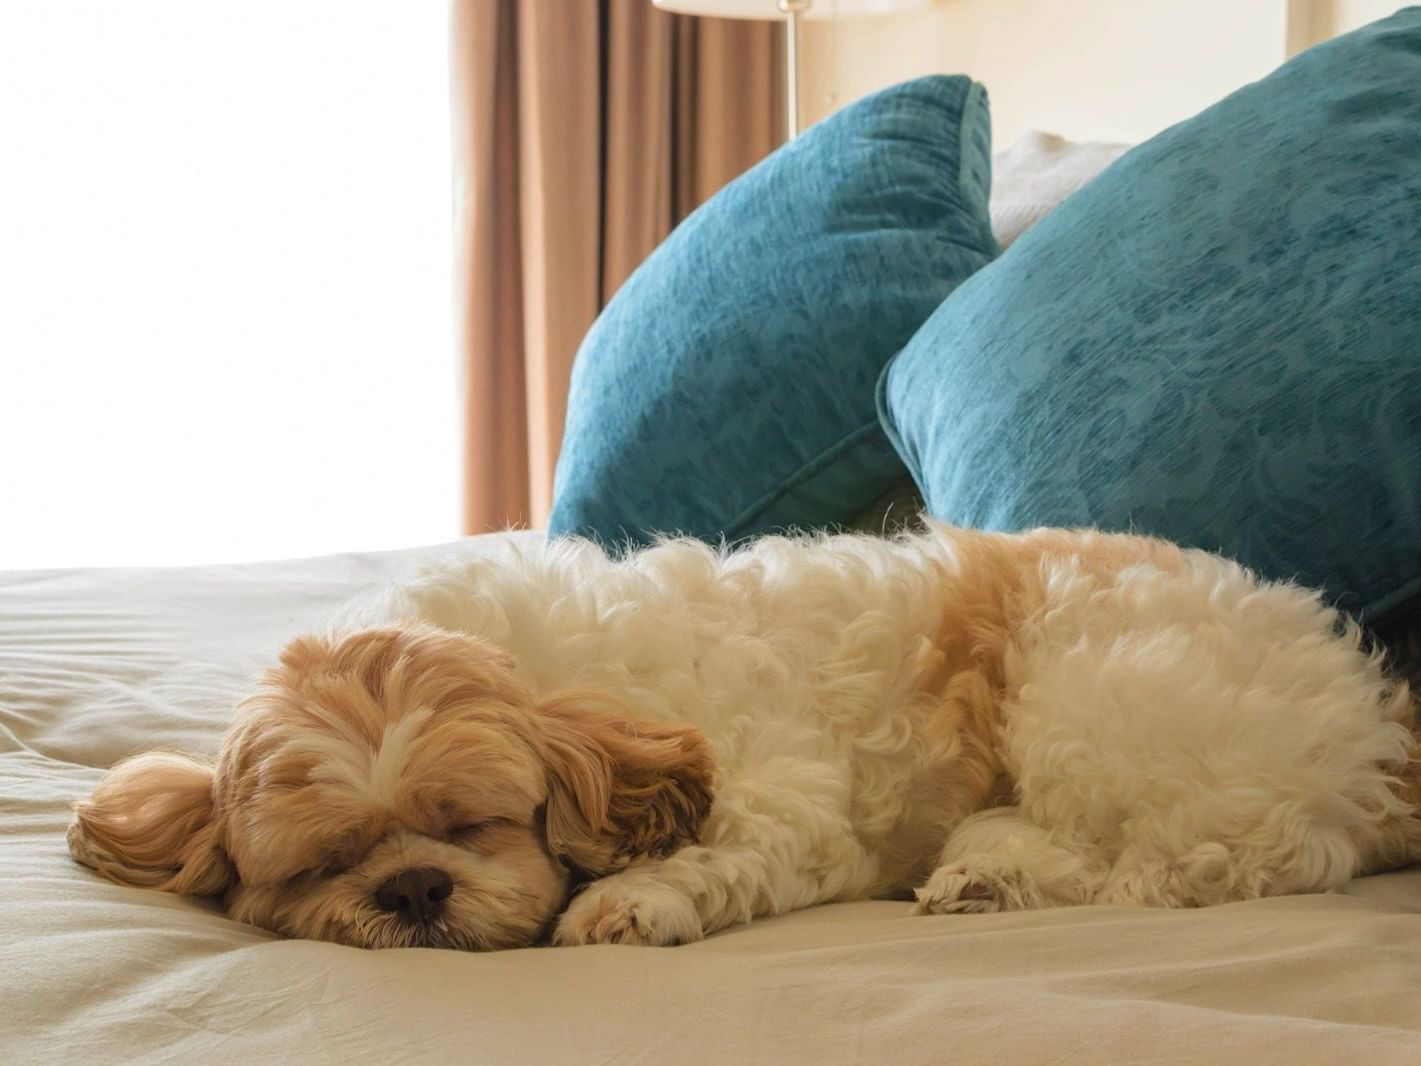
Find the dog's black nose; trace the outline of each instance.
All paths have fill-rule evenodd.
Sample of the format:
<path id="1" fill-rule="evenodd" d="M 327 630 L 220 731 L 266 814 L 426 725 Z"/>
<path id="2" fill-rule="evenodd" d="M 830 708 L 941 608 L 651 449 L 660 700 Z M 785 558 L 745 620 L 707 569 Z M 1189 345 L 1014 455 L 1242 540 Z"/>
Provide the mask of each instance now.
<path id="1" fill-rule="evenodd" d="M 439 916 L 452 892 L 453 887 L 451 877 L 442 869 L 426 867 L 404 870 L 388 878 L 377 887 L 374 894 L 375 903 L 381 910 L 397 914 L 406 920 L 414 922 L 429 922 Z"/>

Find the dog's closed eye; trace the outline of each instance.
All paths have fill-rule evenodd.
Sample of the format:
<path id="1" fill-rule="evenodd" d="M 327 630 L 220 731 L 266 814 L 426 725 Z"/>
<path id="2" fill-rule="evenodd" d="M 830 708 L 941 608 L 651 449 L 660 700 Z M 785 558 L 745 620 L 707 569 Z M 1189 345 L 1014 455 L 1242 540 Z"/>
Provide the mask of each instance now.
<path id="1" fill-rule="evenodd" d="M 477 821 L 462 823 L 447 829 L 445 834 L 446 838 L 453 842 L 462 842 L 471 840 L 493 828 L 507 826 L 514 826 L 518 824 L 514 819 L 505 817 L 497 817 Z"/>
<path id="2" fill-rule="evenodd" d="M 322 877 L 333 877 L 344 873 L 359 864 L 374 844 L 378 834 L 373 834 L 367 827 L 347 832 L 326 847 L 321 860 L 313 869 Z"/>

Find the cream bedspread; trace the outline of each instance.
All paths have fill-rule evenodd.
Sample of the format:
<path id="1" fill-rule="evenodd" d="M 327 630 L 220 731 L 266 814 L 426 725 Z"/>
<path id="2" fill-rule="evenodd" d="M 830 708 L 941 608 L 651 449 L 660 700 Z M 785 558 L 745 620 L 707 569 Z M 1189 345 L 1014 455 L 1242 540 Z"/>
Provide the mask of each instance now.
<path id="1" fill-rule="evenodd" d="M 1262 901 L 1186 913 L 1087 907 L 1016 915 L 909 917 L 903 903 L 869 902 L 828 906 L 733 930 L 687 947 L 539 949 L 480 955 L 424 950 L 368 952 L 320 943 L 287 941 L 230 921 L 206 903 L 107 884 L 69 860 L 64 843 L 68 805 L 91 789 L 101 766 L 150 745 L 212 750 L 234 702 L 287 637 L 317 622 L 348 595 L 434 552 L 495 552 L 507 539 L 489 536 L 438 549 L 233 567 L 159 570 L 51 571 L 0 575 L 0 1062 L 179 1061 L 673 1063 L 1096 1063 L 1421 1063 L 1421 870 L 1365 879 L 1338 894 Z"/>

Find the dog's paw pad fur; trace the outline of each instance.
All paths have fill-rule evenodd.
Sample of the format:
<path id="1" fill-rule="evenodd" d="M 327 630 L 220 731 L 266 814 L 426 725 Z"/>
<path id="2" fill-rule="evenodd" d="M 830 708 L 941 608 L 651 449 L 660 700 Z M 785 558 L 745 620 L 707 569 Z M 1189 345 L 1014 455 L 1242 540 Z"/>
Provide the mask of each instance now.
<path id="1" fill-rule="evenodd" d="M 701 921 L 692 902 L 683 895 L 667 888 L 641 889 L 629 892 L 595 883 L 573 899 L 555 927 L 552 940 L 555 947 L 594 944 L 626 944 L 648 946 L 669 946 L 701 939 L 703 934 Z"/>
<path id="2" fill-rule="evenodd" d="M 925 884 L 916 891 L 912 914 L 990 913 L 1013 910 L 1033 909 L 1041 905 L 1039 894 L 1028 875 L 1020 872 L 999 870 L 965 864 L 940 867 Z"/>

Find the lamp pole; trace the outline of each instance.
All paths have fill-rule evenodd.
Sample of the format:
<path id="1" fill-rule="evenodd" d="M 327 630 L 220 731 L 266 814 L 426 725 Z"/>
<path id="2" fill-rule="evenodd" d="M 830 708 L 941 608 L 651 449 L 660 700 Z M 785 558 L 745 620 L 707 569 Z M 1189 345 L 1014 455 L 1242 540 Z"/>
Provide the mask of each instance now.
<path id="1" fill-rule="evenodd" d="M 799 133 L 798 76 L 798 37 L 800 15 L 811 7 L 812 0 L 777 0 L 779 10 L 786 15 L 785 46 L 786 80 L 786 124 L 787 140 L 793 140 Z"/>

